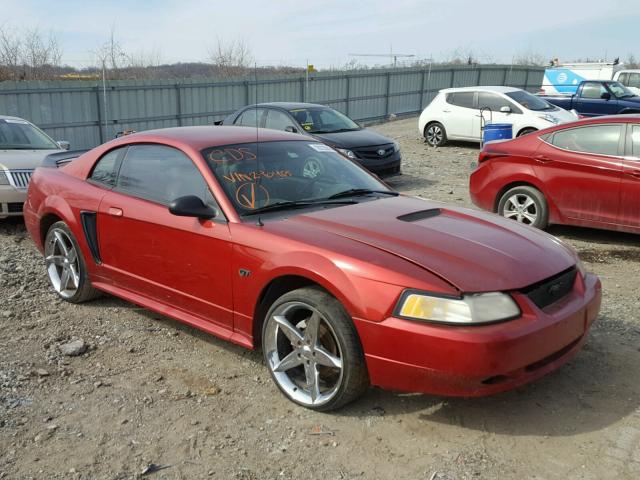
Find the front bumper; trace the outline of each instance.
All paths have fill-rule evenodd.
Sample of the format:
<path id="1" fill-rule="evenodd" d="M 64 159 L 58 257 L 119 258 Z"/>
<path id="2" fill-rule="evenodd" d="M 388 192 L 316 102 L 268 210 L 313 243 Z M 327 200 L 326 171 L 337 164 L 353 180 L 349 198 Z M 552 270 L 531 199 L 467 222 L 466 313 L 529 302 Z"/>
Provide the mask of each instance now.
<path id="1" fill-rule="evenodd" d="M 482 396 L 505 391 L 535 380 L 558 368 L 572 358 L 586 341 L 588 330 L 597 317 L 601 300 L 601 283 L 595 275 L 589 275 L 584 279 L 578 275 L 572 293 L 543 310 L 538 309 L 524 294 L 513 294 L 522 311 L 522 316 L 518 319 L 492 325 L 469 327 L 446 326 L 406 320 L 391 317 L 379 323 L 358 319 L 354 320 L 362 342 L 371 382 L 385 389 L 450 396 Z"/>
<path id="2" fill-rule="evenodd" d="M 4 218 L 10 216 L 22 216 L 23 212 L 23 205 L 26 200 L 27 194 L 26 189 L 18 189 L 10 185 L 2 185 L 0 188 L 0 218 Z"/>
<path id="3" fill-rule="evenodd" d="M 401 170 L 401 153 L 398 150 L 388 157 L 379 159 L 358 158 L 355 160 L 368 170 L 380 176 L 386 176 L 399 174 Z"/>

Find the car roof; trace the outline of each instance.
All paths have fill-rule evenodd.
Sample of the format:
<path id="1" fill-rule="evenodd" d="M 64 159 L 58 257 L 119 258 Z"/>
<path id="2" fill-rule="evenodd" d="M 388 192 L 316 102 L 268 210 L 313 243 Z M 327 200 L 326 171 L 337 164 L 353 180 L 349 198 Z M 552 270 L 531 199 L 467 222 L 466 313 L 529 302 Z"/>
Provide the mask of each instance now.
<path id="1" fill-rule="evenodd" d="M 288 110 L 296 109 L 315 108 L 329 109 L 329 107 L 325 105 L 309 103 L 301 102 L 267 102 L 261 103 L 251 106 L 275 107 L 282 108 Z"/>
<path id="2" fill-rule="evenodd" d="M 28 122 L 28 121 L 22 118 L 13 116 L 1 115 L 0 116 L 0 120 L 19 120 L 24 122 L 24 121 Z M 29 123 L 31 123 L 30 121 Z"/>
<path id="3" fill-rule="evenodd" d="M 503 86 L 469 86 L 471 87 L 466 87 L 450 88 L 439 90 L 444 93 L 463 92 L 467 92 L 484 91 L 502 93 L 509 93 L 523 90 L 518 88 L 513 87 Z"/>
<path id="4" fill-rule="evenodd" d="M 140 132 L 120 137 L 107 143 L 114 145 L 133 143 L 142 143 L 146 142 L 188 146 L 199 150 L 214 146 L 246 143 L 272 141 L 287 141 L 296 140 L 313 141 L 307 136 L 276 130 L 239 126 L 196 126 L 165 128 Z"/>

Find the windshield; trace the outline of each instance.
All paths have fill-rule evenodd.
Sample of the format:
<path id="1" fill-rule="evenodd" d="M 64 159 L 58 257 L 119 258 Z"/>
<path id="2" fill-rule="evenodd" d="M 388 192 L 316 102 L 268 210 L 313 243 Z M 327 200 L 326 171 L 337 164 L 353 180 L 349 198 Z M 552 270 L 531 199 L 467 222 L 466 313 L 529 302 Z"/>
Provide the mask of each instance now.
<path id="1" fill-rule="evenodd" d="M 545 100 L 538 97 L 528 92 L 524 91 L 515 91 L 513 92 L 506 93 L 506 95 L 525 108 L 529 110 L 536 111 L 547 111 L 556 110 L 556 107 Z"/>
<path id="2" fill-rule="evenodd" d="M 631 97 L 636 95 L 633 92 L 619 82 L 608 82 L 606 85 L 615 97 L 620 98 Z"/>
<path id="3" fill-rule="evenodd" d="M 296 120 L 307 133 L 333 133 L 338 132 L 360 130 L 360 126 L 343 114 L 335 110 L 328 108 L 297 108 L 289 111 Z"/>
<path id="4" fill-rule="evenodd" d="M 351 161 L 345 158 L 326 145 L 317 142 L 299 141 L 260 142 L 256 148 L 256 143 L 248 143 L 213 147 L 203 150 L 202 154 L 230 200 L 241 215 L 246 215 L 265 207 L 293 202 L 329 201 L 331 196 L 355 189 L 390 191 L 386 186 Z"/>
<path id="5" fill-rule="evenodd" d="M 0 119 L 0 149 L 14 149 L 45 150 L 60 149 L 60 147 L 47 135 L 36 127 L 24 120 L 14 119 Z"/>

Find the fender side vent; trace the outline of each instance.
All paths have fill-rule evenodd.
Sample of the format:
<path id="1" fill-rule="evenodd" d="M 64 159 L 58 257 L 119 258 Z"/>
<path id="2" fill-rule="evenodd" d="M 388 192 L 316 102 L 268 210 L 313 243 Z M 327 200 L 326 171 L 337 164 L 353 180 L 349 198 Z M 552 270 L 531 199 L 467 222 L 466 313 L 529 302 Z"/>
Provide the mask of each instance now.
<path id="1" fill-rule="evenodd" d="M 437 216 L 441 214 L 441 208 L 435 208 L 414 212 L 397 217 L 397 219 L 403 221 L 408 222 L 412 222 L 425 219 L 430 218 Z"/>
<path id="2" fill-rule="evenodd" d="M 98 243 L 97 228 L 97 212 L 82 211 L 80 215 L 84 234 L 93 259 L 96 264 L 101 264 L 101 260 Z"/>

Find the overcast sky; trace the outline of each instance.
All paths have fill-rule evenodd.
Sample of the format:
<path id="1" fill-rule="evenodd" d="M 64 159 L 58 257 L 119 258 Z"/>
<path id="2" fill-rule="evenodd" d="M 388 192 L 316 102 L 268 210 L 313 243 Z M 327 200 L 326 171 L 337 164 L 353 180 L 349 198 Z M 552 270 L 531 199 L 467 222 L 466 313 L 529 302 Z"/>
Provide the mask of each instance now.
<path id="1" fill-rule="evenodd" d="M 43 33 L 54 32 L 61 43 L 64 53 L 63 61 L 71 65 L 84 66 L 95 63 L 93 52 L 108 39 L 112 26 L 117 38 L 128 52 L 157 52 L 163 62 L 204 61 L 217 36 L 225 40 L 244 39 L 259 65 L 274 64 L 304 65 L 307 60 L 320 67 L 339 66 L 350 60 L 349 53 L 386 53 L 391 50 L 424 58 L 447 59 L 456 49 L 471 50 L 483 60 L 509 63 L 515 55 L 530 52 L 567 61 L 580 57 L 603 58 L 626 57 L 630 52 L 640 57 L 638 34 L 640 23 L 640 0 L 565 0 L 524 2 L 516 0 L 381 0 L 359 1 L 221 0 L 128 0 L 0 0 L 0 24 L 15 30 L 38 27 Z M 363 63 L 385 63 L 384 59 L 362 59 Z"/>

